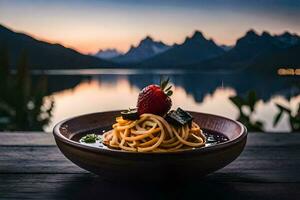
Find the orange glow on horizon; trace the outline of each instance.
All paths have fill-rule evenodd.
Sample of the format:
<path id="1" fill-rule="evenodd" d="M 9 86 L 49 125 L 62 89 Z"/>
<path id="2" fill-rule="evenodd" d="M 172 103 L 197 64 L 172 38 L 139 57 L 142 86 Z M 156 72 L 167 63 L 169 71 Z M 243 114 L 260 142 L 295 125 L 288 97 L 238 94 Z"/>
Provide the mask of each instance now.
<path id="1" fill-rule="evenodd" d="M 229 6 L 229 2 L 205 2 L 201 3 L 194 1 L 182 4 L 177 4 L 180 2 L 150 1 L 142 1 L 138 3 L 133 1 L 75 1 L 71 3 L 67 1 L 0 1 L 0 24 L 7 26 L 20 31 L 28 33 L 36 38 L 52 43 L 58 43 L 76 50 L 85 54 L 97 52 L 99 49 L 114 48 L 125 53 L 132 45 L 136 46 L 140 40 L 150 35 L 156 40 L 161 41 L 167 44 L 181 43 L 196 30 L 201 31 L 208 39 L 212 37 L 217 44 L 234 45 L 237 39 L 243 36 L 248 29 L 253 29 L 260 33 L 265 30 L 271 33 L 281 33 L 287 30 L 291 32 L 300 34 L 299 18 L 300 14 L 290 7 L 286 7 L 289 3 L 285 6 L 274 9 L 271 7 L 267 10 L 262 7 L 269 4 L 262 2 L 255 7 L 250 6 L 245 3 L 240 4 L 235 2 Z"/>
<path id="2" fill-rule="evenodd" d="M 109 33 L 98 37 L 94 35 L 87 32 L 78 32 L 74 33 L 70 32 L 70 35 L 59 35 L 59 38 L 56 34 L 38 33 L 40 34 L 17 30 L 5 25 L 7 27 L 12 30 L 16 32 L 23 33 L 32 37 L 38 40 L 53 44 L 59 44 L 64 46 L 64 47 L 73 49 L 83 54 L 94 54 L 101 50 L 114 48 L 124 53 L 128 51 L 132 45 L 137 46 L 140 41 L 147 36 L 151 36 L 154 40 L 163 42 L 168 45 L 179 44 L 183 43 L 186 38 L 191 36 L 195 30 L 202 30 L 200 29 L 196 29 L 192 31 L 188 32 L 181 32 L 175 36 L 174 35 L 162 34 L 153 36 L 153 34 L 128 34 L 127 32 L 123 38 L 119 35 L 109 35 Z M 223 33 L 220 35 L 216 35 L 217 31 L 212 33 L 216 34 L 213 36 L 208 35 L 205 31 L 201 31 L 207 39 L 213 39 L 217 45 L 234 45 L 236 42 L 236 40 L 243 36 L 247 30 L 238 32 L 233 30 L 228 30 L 228 34 Z M 280 31 L 272 34 L 281 34 L 285 31 Z M 262 31 L 255 30 L 260 35 Z M 232 36 L 235 35 L 235 37 Z"/>
<path id="3" fill-rule="evenodd" d="M 115 41 L 114 42 L 113 37 L 111 41 L 107 40 L 103 41 L 99 38 L 98 41 L 91 40 L 81 41 L 76 41 L 68 40 L 68 38 L 65 39 L 67 40 L 61 40 L 52 38 L 45 35 L 38 36 L 27 32 L 20 31 L 20 33 L 23 33 L 32 37 L 38 40 L 46 42 L 52 44 L 59 44 L 64 46 L 64 47 L 73 49 L 83 54 L 93 54 L 97 52 L 102 49 L 102 50 L 110 48 L 114 48 L 122 52 L 127 52 L 130 48 L 133 44 L 133 46 L 137 46 L 140 41 L 148 35 L 150 35 L 152 38 L 151 34 L 146 34 L 145 36 L 128 38 L 128 40 L 122 39 L 124 40 L 119 40 Z M 193 34 L 189 34 L 181 38 L 166 38 L 165 40 L 153 37 L 155 41 L 161 41 L 168 45 L 179 44 L 183 43 L 186 37 L 189 37 Z M 235 40 L 222 40 L 218 41 L 213 38 L 209 37 L 206 36 L 207 39 L 212 39 L 219 45 L 225 44 L 226 45 L 233 45 L 235 44 Z"/>

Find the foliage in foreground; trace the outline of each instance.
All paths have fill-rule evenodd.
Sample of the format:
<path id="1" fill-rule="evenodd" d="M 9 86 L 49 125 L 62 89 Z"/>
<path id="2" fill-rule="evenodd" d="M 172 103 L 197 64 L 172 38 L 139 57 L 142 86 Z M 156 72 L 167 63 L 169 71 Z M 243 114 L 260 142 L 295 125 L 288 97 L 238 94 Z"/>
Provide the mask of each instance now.
<path id="1" fill-rule="evenodd" d="M 247 95 L 246 97 L 237 96 L 231 97 L 230 98 L 231 102 L 237 107 L 239 111 L 239 115 L 237 119 L 239 121 L 247 127 L 248 131 L 254 131 L 263 132 L 263 126 L 264 126 L 263 122 L 253 120 L 252 117 L 255 112 L 255 106 L 259 99 L 256 94 L 255 91 L 250 91 Z M 245 110 L 248 110 L 249 112 L 250 113 L 246 113 Z"/>
<path id="2" fill-rule="evenodd" d="M 239 111 L 239 115 L 237 119 L 239 121 L 245 125 L 247 127 L 248 131 L 254 131 L 263 132 L 264 130 L 264 126 L 263 122 L 253 120 L 252 117 L 254 115 L 255 111 L 255 106 L 259 99 L 256 94 L 255 91 L 250 91 L 247 95 L 246 97 L 237 96 L 231 97 L 230 98 L 231 102 L 237 107 Z M 276 106 L 279 110 L 278 113 L 274 116 L 273 123 L 274 128 L 278 123 L 284 114 L 287 114 L 288 118 L 288 121 L 291 128 L 291 132 L 299 132 L 300 130 L 300 102 L 296 113 L 293 113 L 290 107 L 282 106 L 284 105 L 276 104 Z M 250 111 L 247 113 L 244 111 L 246 110 Z"/>
<path id="3" fill-rule="evenodd" d="M 23 52 L 18 63 L 17 69 L 15 74 L 11 74 L 9 66 L 9 57 L 7 49 L 0 49 L 0 130 L 19 131 L 17 130 L 28 131 L 35 131 L 42 130 L 44 126 L 48 124 L 52 116 L 52 112 L 54 105 L 54 101 L 51 99 L 46 102 L 45 97 L 47 93 L 47 81 L 46 77 L 42 77 L 35 85 L 33 85 L 28 65 L 26 52 Z"/>
<path id="4" fill-rule="evenodd" d="M 276 126 L 280 120 L 283 114 L 286 113 L 288 116 L 288 121 L 290 125 L 292 133 L 293 132 L 299 132 L 300 130 L 300 102 L 298 105 L 298 109 L 296 113 L 294 115 L 291 110 L 291 109 L 286 107 L 279 104 L 276 104 L 276 105 L 279 110 L 279 111 L 275 117 L 273 123 L 274 126 Z"/>

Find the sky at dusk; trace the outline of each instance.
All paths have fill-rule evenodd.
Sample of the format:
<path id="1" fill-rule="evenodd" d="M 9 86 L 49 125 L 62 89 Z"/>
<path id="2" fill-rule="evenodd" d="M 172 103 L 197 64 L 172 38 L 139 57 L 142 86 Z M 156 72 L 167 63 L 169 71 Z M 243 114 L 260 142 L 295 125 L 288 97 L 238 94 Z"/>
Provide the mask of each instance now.
<path id="1" fill-rule="evenodd" d="M 300 0 L 254 0 L 250 1 L 234 0 L 200 0 L 196 1 L 180 0 L 142 0 L 138 1 L 130 0 L 67 0 L 63 1 L 53 0 L 0 0 L 0 24 L 19 32 L 24 32 L 40 39 L 55 43 L 60 43 L 64 45 L 75 49 L 83 53 L 94 53 L 100 49 L 111 48 L 116 48 L 122 51 L 127 51 L 131 44 L 135 45 L 148 34 L 157 40 L 161 40 L 167 44 L 182 43 L 186 36 L 190 36 L 196 29 L 202 31 L 207 38 L 213 38 L 216 43 L 231 45 L 248 30 L 253 27 L 258 33 L 266 30 L 274 34 L 282 33 L 287 30 L 294 33 L 300 34 Z"/>

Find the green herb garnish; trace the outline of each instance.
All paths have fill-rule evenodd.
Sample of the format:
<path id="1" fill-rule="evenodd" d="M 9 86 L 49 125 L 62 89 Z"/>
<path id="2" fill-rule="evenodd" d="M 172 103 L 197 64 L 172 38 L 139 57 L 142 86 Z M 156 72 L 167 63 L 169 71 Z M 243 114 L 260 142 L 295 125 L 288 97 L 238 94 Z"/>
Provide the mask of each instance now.
<path id="1" fill-rule="evenodd" d="M 87 135 L 81 138 L 80 141 L 87 143 L 94 143 L 98 140 L 101 140 L 101 136 L 94 134 L 87 134 Z"/>

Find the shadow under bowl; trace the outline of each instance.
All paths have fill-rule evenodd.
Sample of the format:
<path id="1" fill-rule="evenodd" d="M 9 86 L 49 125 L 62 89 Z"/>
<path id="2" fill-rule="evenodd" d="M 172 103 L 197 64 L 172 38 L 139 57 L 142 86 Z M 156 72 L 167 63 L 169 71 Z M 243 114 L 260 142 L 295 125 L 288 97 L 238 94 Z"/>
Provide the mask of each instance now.
<path id="1" fill-rule="evenodd" d="M 109 112 L 103 112 L 84 115 L 65 120 L 56 125 L 53 132 L 57 145 L 63 154 L 74 163 L 82 168 L 99 175 L 104 179 L 113 180 L 144 180 L 148 181 L 155 180 L 186 179 L 200 177 L 213 172 L 225 166 L 238 157 L 243 150 L 247 139 L 247 130 L 241 123 L 224 117 L 209 114 L 194 112 L 190 112 L 193 116 L 195 122 L 199 124 L 201 128 L 210 131 L 220 133 L 228 137 L 228 141 L 218 144 L 200 148 L 179 151 L 158 153 L 147 153 L 129 152 L 98 147 L 87 146 L 78 142 L 78 138 L 87 133 L 94 133 L 101 134 L 105 131 L 111 129 L 111 125 L 115 122 L 115 117 L 120 116 L 120 111 L 111 111 Z"/>

